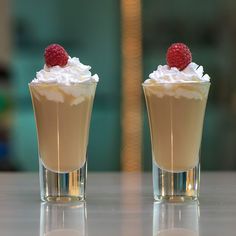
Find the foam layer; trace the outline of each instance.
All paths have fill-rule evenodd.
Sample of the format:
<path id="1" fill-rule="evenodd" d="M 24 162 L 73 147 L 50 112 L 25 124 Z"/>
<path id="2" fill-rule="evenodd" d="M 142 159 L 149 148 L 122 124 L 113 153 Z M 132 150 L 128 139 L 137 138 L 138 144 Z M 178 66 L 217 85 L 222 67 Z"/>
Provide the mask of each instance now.
<path id="1" fill-rule="evenodd" d="M 209 84 L 199 83 L 162 83 L 156 84 L 158 83 L 153 83 L 151 84 L 144 84 L 144 85 L 146 89 L 149 93 L 153 94 L 158 97 L 170 96 L 174 96 L 175 98 L 179 98 L 184 97 L 190 99 L 201 99 L 201 100 L 207 97 L 208 95 L 209 88 Z"/>
<path id="2" fill-rule="evenodd" d="M 88 85 L 90 84 L 76 85 L 68 85 L 50 84 L 32 84 L 31 87 L 32 90 L 36 99 L 40 101 L 42 97 L 45 97 L 47 100 L 62 103 L 66 101 L 70 101 L 70 105 L 77 105 L 83 102 L 86 98 L 90 97 L 90 98 L 94 96 L 94 86 Z"/>

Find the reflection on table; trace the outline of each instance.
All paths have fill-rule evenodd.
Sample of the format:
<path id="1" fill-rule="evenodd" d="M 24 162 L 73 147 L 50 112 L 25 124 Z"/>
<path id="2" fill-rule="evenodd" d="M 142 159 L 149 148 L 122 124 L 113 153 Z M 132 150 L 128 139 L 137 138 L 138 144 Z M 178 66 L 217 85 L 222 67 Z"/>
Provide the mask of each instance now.
<path id="1" fill-rule="evenodd" d="M 187 203 L 153 203 L 153 236 L 199 236 L 199 220 L 200 212 L 198 202 L 191 202 Z"/>
<path id="2" fill-rule="evenodd" d="M 86 205 L 85 201 L 80 203 L 67 204 L 49 203 L 41 203 L 40 229 L 40 236 L 87 236 L 87 222 Z"/>

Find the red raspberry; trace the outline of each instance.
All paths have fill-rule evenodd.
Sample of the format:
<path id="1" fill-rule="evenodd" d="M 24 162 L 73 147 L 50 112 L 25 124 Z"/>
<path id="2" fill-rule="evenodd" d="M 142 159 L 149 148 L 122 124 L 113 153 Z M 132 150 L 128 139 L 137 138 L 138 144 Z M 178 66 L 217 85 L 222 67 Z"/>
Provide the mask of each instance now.
<path id="1" fill-rule="evenodd" d="M 192 62 L 192 56 L 190 50 L 185 44 L 181 43 L 174 43 L 168 48 L 166 56 L 166 60 L 169 67 L 175 67 L 181 70 L 185 69 L 188 65 L 188 64 Z"/>
<path id="2" fill-rule="evenodd" d="M 68 54 L 64 48 L 58 44 L 51 44 L 46 48 L 44 53 L 45 61 L 45 62 L 48 67 L 59 66 L 63 67 L 64 66 L 67 64 L 69 56 L 68 55 Z"/>

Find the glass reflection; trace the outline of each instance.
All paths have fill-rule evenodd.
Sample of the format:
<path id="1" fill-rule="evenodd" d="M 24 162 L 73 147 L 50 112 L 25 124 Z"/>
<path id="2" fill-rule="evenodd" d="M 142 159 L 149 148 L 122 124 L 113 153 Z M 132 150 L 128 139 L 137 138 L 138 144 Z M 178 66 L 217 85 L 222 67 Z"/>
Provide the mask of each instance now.
<path id="1" fill-rule="evenodd" d="M 40 236 L 87 236 L 87 223 L 86 204 L 84 201 L 79 203 L 68 204 L 48 203 L 41 203 L 40 228 Z"/>
<path id="2" fill-rule="evenodd" d="M 153 236 L 199 236 L 199 222 L 200 212 L 198 202 L 194 202 L 182 204 L 166 203 L 159 203 L 155 202 L 153 206 Z"/>

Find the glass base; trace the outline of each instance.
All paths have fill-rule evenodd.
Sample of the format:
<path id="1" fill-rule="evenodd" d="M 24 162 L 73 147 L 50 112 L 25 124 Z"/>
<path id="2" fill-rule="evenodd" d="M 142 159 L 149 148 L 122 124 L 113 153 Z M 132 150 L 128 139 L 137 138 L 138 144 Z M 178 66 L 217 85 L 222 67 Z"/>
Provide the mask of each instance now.
<path id="1" fill-rule="evenodd" d="M 189 201 L 193 201 L 197 200 L 199 195 L 200 173 L 200 163 L 192 169 L 182 172 L 174 173 L 176 172 L 171 172 L 163 170 L 157 166 L 153 160 L 153 179 L 154 199 L 157 201 L 166 201 L 175 203 Z"/>
<path id="2" fill-rule="evenodd" d="M 83 201 L 86 197 L 85 193 L 87 176 L 87 160 L 83 167 L 77 170 L 71 172 L 65 173 L 57 173 L 52 171 L 45 168 L 43 164 L 40 159 L 39 164 L 39 172 L 40 184 L 41 200 L 48 202 L 60 202 L 62 203 L 66 202 Z"/>

